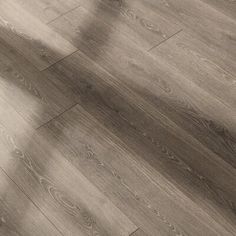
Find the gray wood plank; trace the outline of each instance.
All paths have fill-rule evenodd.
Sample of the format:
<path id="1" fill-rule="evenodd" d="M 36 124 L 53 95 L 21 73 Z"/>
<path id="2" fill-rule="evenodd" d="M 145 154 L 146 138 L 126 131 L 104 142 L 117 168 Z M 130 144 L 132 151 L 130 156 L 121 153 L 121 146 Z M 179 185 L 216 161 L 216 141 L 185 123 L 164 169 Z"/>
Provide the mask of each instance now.
<path id="1" fill-rule="evenodd" d="M 63 235 L 89 235 L 93 234 L 105 236 L 106 235 L 128 235 L 138 228 L 106 197 L 70 163 L 58 152 L 55 145 L 50 144 L 41 138 L 33 131 L 29 129 L 21 134 L 20 129 L 26 126 L 23 120 L 15 113 L 14 119 L 18 118 L 16 127 L 13 131 L 10 124 L 1 117 L 1 122 L 0 151 L 1 158 L 0 165 L 14 181 L 32 200 L 37 206 L 53 223 Z"/>
<path id="2" fill-rule="evenodd" d="M 211 6 L 215 8 L 219 11 L 227 15 L 235 20 L 236 20 L 236 2 L 233 0 L 202 0 Z"/>
<path id="3" fill-rule="evenodd" d="M 138 164 L 138 157 L 134 154 L 123 144 L 109 132 L 105 129 L 91 116 L 82 108 L 77 106 L 70 111 L 51 123 L 40 131 L 49 144 L 55 139 L 59 140 L 58 147 L 67 159 L 92 182 L 114 202 L 128 215 L 130 219 L 140 226 L 151 235 L 172 235 L 183 232 L 192 233 L 195 235 L 201 235 L 204 233 L 211 235 L 218 233 L 228 234 L 226 230 L 224 229 L 196 205 L 177 190 L 170 187 L 170 183 L 160 175 L 156 185 L 150 182 L 148 170 Z M 147 220 L 157 224 L 150 226 L 147 221 L 141 222 L 143 211 L 147 214 Z M 104 114 L 105 110 L 97 104 L 94 105 Z M 193 220 L 198 227 L 192 227 L 191 223 Z M 117 180 L 121 186 L 117 188 Z M 207 226 L 202 222 L 207 222 L 210 224 Z M 128 191 L 133 194 L 124 194 Z M 50 136 L 49 132 L 51 132 L 54 138 Z M 177 213 L 180 218 L 175 218 Z M 175 195 L 174 200 L 171 196 Z M 182 203 L 184 197 L 185 203 Z M 189 209 L 186 209 L 186 203 Z M 126 205 L 128 200 L 128 208 Z M 156 153 L 157 158 L 159 153 Z M 138 208 L 135 210 L 131 208 Z"/>
<path id="4" fill-rule="evenodd" d="M 0 97 L 6 100 L 8 104 L 14 108 L 29 124 L 36 128 L 64 111 L 73 104 L 73 101 L 64 96 L 62 92 L 52 85 L 52 83 L 44 76 L 39 73 L 37 69 L 15 50 L 9 45 L 2 40 L 0 40 Z"/>
<path id="5" fill-rule="evenodd" d="M 145 0 L 139 1 L 92 0 L 46 1 L 13 0 L 0 2 L 0 166 L 6 174 L 16 182 L 25 195 L 6 176 L 0 180 L 0 235 L 58 235 L 103 235 L 125 236 L 136 235 L 236 235 L 236 216 L 235 161 L 236 149 L 235 72 L 235 25 L 233 3 L 215 0 Z M 41 229 L 35 220 L 41 210 L 40 221 L 47 226 Z M 54 232 L 46 218 L 59 230 Z M 178 30 L 183 28 L 182 32 L 175 34 Z M 41 126 L 37 131 L 32 129 Z"/>
<path id="6" fill-rule="evenodd" d="M 57 61 L 70 54 L 77 50 L 67 41 L 64 38 L 57 34 L 47 26 L 32 15 L 31 15 L 20 5 L 14 0 L 11 1 L 5 1 L 1 2 L 0 7 L 0 38 L 4 39 L 7 42 L 13 47 L 18 50 L 21 54 L 33 64 L 41 71 Z"/>
<path id="7" fill-rule="evenodd" d="M 174 37 L 170 39 L 163 44 L 158 47 L 150 51 L 157 57 L 165 61 L 166 64 L 170 64 L 176 68 L 190 80 L 192 81 L 204 90 L 218 99 L 232 110 L 236 110 L 236 79 L 233 75 L 229 73 L 220 66 L 221 62 L 219 61 L 220 55 L 218 56 L 216 51 L 214 57 L 211 53 L 211 50 L 208 45 L 197 39 L 192 35 L 186 31 L 180 33 Z M 233 61 L 231 64 L 234 65 Z"/>
<path id="8" fill-rule="evenodd" d="M 16 0 L 16 2 L 28 12 L 32 15 L 37 17 L 39 19 L 44 23 L 47 23 L 62 15 L 78 6 L 78 0 L 65 0 L 67 1 L 61 0 L 49 0 L 51 1 L 45 0 L 39 0 L 35 1 L 29 0 Z"/>
<path id="9" fill-rule="evenodd" d="M 22 236 L 20 235 L 29 236 L 33 236 L 31 235 L 40 236 L 46 235 L 51 236 L 57 236 L 61 235 L 59 231 L 55 228 L 35 206 L 21 191 L 7 176 L 0 168 L 0 235 L 5 236 Z"/>
<path id="10" fill-rule="evenodd" d="M 98 17 L 101 20 L 105 22 L 113 27 L 117 30 L 116 34 L 124 34 L 128 37 L 139 46 L 147 50 L 159 43 L 165 40 L 169 37 L 175 33 L 180 30 L 180 26 L 176 24 L 176 21 L 170 21 L 162 16 L 164 15 L 158 15 L 152 11 L 146 8 L 146 5 L 142 1 L 138 1 L 132 2 L 133 1 L 99 0 L 78 0 L 81 6 L 90 12 L 94 12 Z M 74 19 L 78 18 L 77 11 L 73 11 L 73 12 L 65 17 L 70 21 Z M 85 23 L 89 24 L 89 18 Z"/>
<path id="11" fill-rule="evenodd" d="M 234 145 L 236 138 L 235 128 L 236 126 L 235 110 L 230 109 L 210 94 L 188 79 L 188 76 L 182 73 L 175 68 L 170 66 L 160 57 L 153 57 L 142 50 L 126 37 L 122 35 L 114 35 L 114 29 L 98 19 L 93 15 L 80 8 L 76 10 L 78 18 L 78 20 L 68 21 L 64 18 L 60 18 L 51 25 L 69 40 L 88 56 L 113 75 L 121 82 L 153 104 L 156 109 L 172 120 L 182 128 L 193 135 L 197 140 L 205 145 L 216 154 L 235 167 L 235 152 Z M 96 26 L 87 31 L 83 23 L 83 19 L 92 19 L 96 22 Z M 75 14 L 73 19 L 76 19 Z"/>
<path id="12" fill-rule="evenodd" d="M 182 130 L 180 131 L 177 127 L 173 128 L 173 132 L 169 132 L 173 124 L 165 117 L 161 118 L 162 115 L 152 106 L 139 96 L 126 87 L 126 85 L 116 78 L 107 73 L 89 59 L 80 52 L 44 72 L 55 85 L 64 89 L 64 94 L 78 101 L 80 105 L 95 117 L 128 146 L 129 148 L 142 157 L 137 160 L 144 165 L 146 161 L 159 172 L 166 176 L 171 181 L 175 180 L 175 184 L 191 198 L 199 202 L 199 197 L 205 198 L 206 194 L 211 201 L 208 202 L 202 201 L 202 207 L 210 214 L 217 218 L 221 215 L 213 213 L 211 209 L 214 206 L 215 211 L 221 211 L 222 197 L 229 200 L 224 201 L 225 205 L 225 213 L 230 219 L 234 218 L 230 203 L 234 197 L 232 185 L 228 190 L 221 176 L 215 183 L 216 174 L 211 175 L 209 171 L 214 164 L 214 172 L 220 173 L 225 172 L 222 168 L 223 161 L 216 165 L 216 160 L 208 150 L 204 155 L 202 146 L 195 143 L 196 150 L 189 146 L 191 138 L 189 135 L 185 143 L 179 140 Z M 63 129 L 63 125 L 67 129 L 67 123 L 75 123 L 72 129 L 66 132 L 70 137 L 70 133 L 75 133 L 72 137 L 79 140 L 81 138 L 75 138 L 76 133 L 80 134 L 82 131 L 76 131 L 76 126 L 79 126 L 79 115 L 83 112 L 78 112 L 77 116 L 68 113 L 66 120 L 62 122 L 61 128 L 56 129 L 56 133 Z M 73 145 L 74 140 L 64 141 L 69 147 L 66 149 L 73 150 L 78 144 Z M 217 189 L 221 180 L 222 184 L 219 185 L 225 190 L 221 194 Z M 233 177 L 233 173 L 227 177 L 229 182 Z M 214 182 L 213 186 L 210 182 L 204 180 L 209 178 Z M 185 182 L 184 180 L 186 176 L 189 176 Z M 122 167 L 117 169 L 120 170 L 125 169 Z M 228 170 L 233 171 L 232 166 Z M 128 147 L 122 146 L 123 150 Z M 108 155 L 105 152 L 104 158 Z M 145 186 L 142 186 L 141 193 Z M 72 122 L 70 117 L 74 117 Z M 92 132 L 87 131 L 88 135 Z M 99 125 L 90 125 L 96 127 Z M 188 157 L 191 152 L 191 158 Z M 218 220 L 220 223 L 223 219 Z M 208 155 L 212 156 L 208 159 Z M 143 164 L 142 159 L 145 160 Z"/>
<path id="13" fill-rule="evenodd" d="M 196 0 L 191 1 L 187 0 L 144 0 L 144 1 L 148 8 L 157 10 L 157 12 L 161 11 L 169 17 L 175 18 L 177 22 L 181 23 L 184 29 L 190 30 L 193 35 L 207 44 L 212 51 L 211 54 L 218 52 L 219 57 L 225 62 L 224 64 L 226 71 L 234 75 L 236 72 L 235 63 L 233 63 L 236 59 L 236 44 L 234 39 L 236 38 L 236 22 L 219 11 L 216 10 L 207 4 L 202 1 Z"/>

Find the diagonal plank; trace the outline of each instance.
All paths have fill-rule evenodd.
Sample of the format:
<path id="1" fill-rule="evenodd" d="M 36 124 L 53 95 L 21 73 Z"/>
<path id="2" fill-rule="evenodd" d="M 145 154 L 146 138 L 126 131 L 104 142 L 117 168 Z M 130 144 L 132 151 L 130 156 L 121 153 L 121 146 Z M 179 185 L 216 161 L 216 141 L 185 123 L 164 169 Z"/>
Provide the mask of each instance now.
<path id="1" fill-rule="evenodd" d="M 99 19 L 115 28 L 116 30 L 125 35 L 129 38 L 135 43 L 146 50 L 163 41 L 180 30 L 180 26 L 176 24 L 176 21 L 171 21 L 167 19 L 162 15 L 158 15 L 146 8 L 146 5 L 141 1 L 127 1 L 105 0 L 78 0 L 81 6 L 82 6 L 91 12 L 95 12 L 99 17 Z M 77 11 L 72 11 L 72 13 L 65 16 L 68 21 L 79 20 L 78 17 Z M 96 27 L 96 23 L 94 21 L 94 27 Z M 85 24 L 90 21 L 86 21 Z"/>
<path id="2" fill-rule="evenodd" d="M 1 111 L 1 119 L 0 154 L 1 158 L 0 163 L 1 167 L 27 195 L 34 203 L 51 221 L 63 235 L 99 235 L 103 236 L 114 235 L 118 236 L 123 235 L 127 236 L 138 228 L 117 208 L 83 175 L 56 150 L 56 146 L 48 143 L 30 129 L 25 129 L 22 133 L 22 127 L 27 127 L 24 121 L 9 107 L 7 111 Z M 15 127 L 11 127 L 11 123 L 5 120 L 9 114 L 14 115 L 15 122 L 13 122 Z M 26 214 L 30 205 L 25 205 L 20 214 Z M 1 107 L 4 107 L 4 101 L 1 101 Z"/>
<path id="3" fill-rule="evenodd" d="M 65 0 L 67 1 L 61 0 L 49 0 L 51 1 L 45 0 L 39 0 L 35 1 L 29 0 L 16 0 L 17 3 L 28 12 L 32 15 L 36 16 L 39 19 L 44 23 L 47 23 L 61 16 L 62 15 L 78 6 L 78 0 Z"/>
<path id="4" fill-rule="evenodd" d="M 55 87 L 53 85 L 45 76 L 41 75 L 35 67 L 31 64 L 14 49 L 2 40 L 0 40 L 0 97 L 6 101 L 7 101 L 8 105 L 13 107 L 31 126 L 36 128 L 59 114 L 72 105 L 73 101 L 65 97 L 62 92 Z"/>
<path id="5" fill-rule="evenodd" d="M 202 0 L 211 6 L 215 8 L 219 11 L 227 15 L 235 20 L 236 20 L 236 4 L 235 0 Z"/>
<path id="6" fill-rule="evenodd" d="M 151 103 L 157 110 L 169 118 L 186 131 L 192 135 L 200 142 L 231 165 L 236 168 L 235 156 L 236 152 L 234 147 L 236 138 L 236 119 L 235 111 L 230 109 L 216 98 L 204 90 L 174 67 L 170 66 L 160 57 L 154 57 L 143 51 L 127 38 L 110 27 L 94 15 L 81 8 L 76 10 L 78 18 L 76 18 L 72 21 L 68 21 L 63 17 L 54 22 L 51 26 L 63 35 L 94 61 L 113 75 L 118 78 L 120 82 L 134 91 Z M 83 22 L 90 19 L 96 19 L 96 27 L 92 28 L 88 31 Z"/>
<path id="7" fill-rule="evenodd" d="M 45 217 L 35 206 L 20 190 L 7 176 L 0 168 L 0 231 L 0 235 L 5 236 L 16 236 L 20 235 L 29 236 L 42 236 L 46 235 L 51 236 L 61 236 L 61 234 Z M 25 208 L 28 210 L 25 213 Z"/>
<path id="8" fill-rule="evenodd" d="M 110 200 L 116 203 L 122 211 L 126 213 L 135 224 L 141 226 L 148 233 L 152 235 L 171 235 L 177 233 L 182 233 L 187 235 L 191 232 L 195 235 L 201 235 L 205 233 L 209 235 L 221 234 L 230 235 L 227 231 L 233 230 L 229 223 L 224 224 L 228 226 L 227 230 L 218 224 L 196 204 L 182 194 L 165 178 L 157 174 L 155 175 L 156 185 L 149 179 L 151 167 L 145 170 L 144 166 L 149 166 L 139 159 L 141 159 L 141 153 L 140 157 L 132 153 L 132 151 L 103 127 L 91 116 L 82 108 L 77 106 L 70 111 L 51 123 L 40 131 L 44 138 L 49 143 L 57 143 L 58 148 L 70 162 L 103 192 L 108 196 Z M 107 112 L 101 105 L 95 104 L 93 108 L 97 114 L 97 117 Z M 156 226 L 141 221 L 143 212 L 146 213 L 149 221 L 156 221 Z M 91 110 L 88 103 L 84 107 Z M 136 207 L 136 214 L 132 214 L 135 212 L 131 207 Z M 156 158 L 160 157 L 158 152 L 156 152 Z M 190 223 L 195 221 L 195 227 Z M 130 141 L 126 140 L 126 144 L 129 145 Z M 117 180 L 121 186 L 117 187 Z M 129 207 L 125 206 L 127 200 Z M 135 195 L 136 200 L 131 197 Z M 49 132 L 53 133 L 50 136 Z"/>
<path id="9" fill-rule="evenodd" d="M 0 37 L 14 48 L 18 50 L 22 55 L 40 70 L 42 70 L 53 64 L 59 60 L 72 53 L 77 50 L 70 43 L 43 23 L 30 14 L 25 10 L 14 0 L 10 1 L 0 1 Z"/>
<path id="10" fill-rule="evenodd" d="M 89 59 L 79 52 L 47 70 L 43 72 L 56 86 L 63 89 L 63 93 L 75 100 L 85 109 L 95 117 L 126 144 L 131 150 L 139 155 L 138 162 L 145 166 L 145 161 L 149 163 L 152 167 L 172 181 L 186 194 L 192 199 L 202 206 L 202 208 L 214 217 L 220 222 L 223 220 L 222 215 L 229 217 L 229 221 L 235 218 L 231 203 L 234 202 L 235 192 L 233 189 L 234 173 L 232 166 L 227 165 L 210 152 L 205 150 L 199 143 L 194 142 L 193 147 L 191 147 L 191 137 L 184 134 L 186 142 L 180 141 L 183 131 L 169 121 L 167 117 L 162 117 L 158 110 L 128 88 L 125 85 L 123 81 L 107 73 Z M 76 133 L 80 134 L 82 130 L 76 130 L 82 112 L 78 111 L 76 116 L 69 112 L 65 121 L 60 125 L 57 118 L 55 123 L 58 124 L 58 128 L 52 128 L 56 134 L 65 127 L 67 133 L 77 140 L 83 138 L 76 138 Z M 64 139 L 61 143 L 65 142 L 69 150 L 76 148 L 76 141 Z M 229 181 L 233 181 L 227 187 L 225 183 L 225 177 Z M 67 123 L 75 123 L 69 130 Z M 207 194 L 209 202 L 203 201 Z M 91 129 L 99 125 L 90 125 Z M 140 195 L 145 187 L 144 185 L 140 191 Z M 85 125 L 86 120 L 79 122 Z M 109 153 L 108 158 L 114 160 Z M 124 170 L 122 165 L 118 170 Z M 224 210 L 220 206 L 224 203 Z M 93 140 L 90 135 L 88 140 Z M 168 217 L 174 217 L 173 213 Z M 123 150 L 127 148 L 122 145 Z M 217 170 L 218 176 L 214 174 Z M 104 158 L 108 155 L 104 153 Z M 189 176 L 186 181 L 185 176 Z M 86 133 L 90 134 L 89 129 Z M 108 133 L 103 135 L 107 137 Z M 227 178 L 225 174 L 229 174 Z"/>
<path id="11" fill-rule="evenodd" d="M 222 13 L 216 10 L 207 4 L 202 1 L 198 0 L 191 0 L 193 1 L 185 0 L 143 0 L 149 9 L 156 9 L 156 12 L 159 13 L 159 11 L 164 12 L 167 17 L 174 19 L 181 24 L 184 28 L 189 30 L 193 36 L 203 41 L 210 48 L 209 53 L 212 55 L 218 55 L 212 58 L 215 60 L 221 61 L 221 64 L 217 63 L 230 73 L 234 75 L 236 72 L 236 68 L 235 63 L 233 63 L 236 59 L 236 40 L 235 42 L 236 34 L 236 23 L 233 19 L 228 17 Z M 219 56 L 219 59 L 216 57 Z"/>
<path id="12" fill-rule="evenodd" d="M 190 80 L 196 84 L 211 95 L 220 100 L 220 101 L 231 109 L 236 111 L 236 78 L 221 67 L 217 63 L 221 64 L 218 60 L 220 56 L 215 51 L 215 56 L 211 55 L 211 50 L 208 45 L 197 39 L 193 37 L 190 33 L 185 31 L 180 33 L 174 37 L 170 39 L 165 43 L 154 49 L 150 52 L 158 58 L 164 60 L 166 64 L 169 64 L 176 68 Z M 233 65 L 233 61 L 231 64 Z"/>

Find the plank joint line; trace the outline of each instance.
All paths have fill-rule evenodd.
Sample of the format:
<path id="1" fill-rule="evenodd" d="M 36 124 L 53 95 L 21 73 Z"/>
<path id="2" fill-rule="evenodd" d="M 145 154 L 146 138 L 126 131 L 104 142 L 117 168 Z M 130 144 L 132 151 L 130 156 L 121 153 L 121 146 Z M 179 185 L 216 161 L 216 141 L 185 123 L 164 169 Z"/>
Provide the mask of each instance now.
<path id="1" fill-rule="evenodd" d="M 73 105 L 66 109 L 61 113 L 55 116 L 46 122 L 42 124 L 38 127 L 35 129 L 38 130 L 44 126 L 48 124 L 52 121 L 61 116 L 65 113 L 70 110 L 78 104 L 78 102 L 74 104 Z"/>
<path id="2" fill-rule="evenodd" d="M 129 236 L 133 236 L 140 228 L 137 228 L 136 230 L 132 232 Z"/>
<path id="3" fill-rule="evenodd" d="M 46 23 L 48 25 L 55 21 L 61 17 L 62 17 L 71 12 L 74 10 L 76 10 L 76 9 L 81 7 L 81 5 L 79 5 L 71 9 L 66 12 L 65 12 L 53 19 Z"/>
<path id="4" fill-rule="evenodd" d="M 183 29 L 181 29 L 169 37 L 165 39 L 159 43 L 153 46 L 149 49 L 146 51 L 149 52 L 155 48 L 162 44 L 176 35 L 183 31 Z"/>

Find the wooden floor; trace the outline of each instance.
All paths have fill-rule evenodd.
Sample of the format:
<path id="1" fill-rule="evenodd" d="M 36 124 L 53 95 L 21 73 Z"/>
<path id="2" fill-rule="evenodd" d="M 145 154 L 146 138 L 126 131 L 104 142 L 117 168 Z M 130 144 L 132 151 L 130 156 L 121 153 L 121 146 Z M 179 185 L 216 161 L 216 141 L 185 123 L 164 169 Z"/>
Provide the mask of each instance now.
<path id="1" fill-rule="evenodd" d="M 228 236 L 236 234 L 236 0 L 40 0 L 0 0 L 0 236 L 173 236 Z"/>

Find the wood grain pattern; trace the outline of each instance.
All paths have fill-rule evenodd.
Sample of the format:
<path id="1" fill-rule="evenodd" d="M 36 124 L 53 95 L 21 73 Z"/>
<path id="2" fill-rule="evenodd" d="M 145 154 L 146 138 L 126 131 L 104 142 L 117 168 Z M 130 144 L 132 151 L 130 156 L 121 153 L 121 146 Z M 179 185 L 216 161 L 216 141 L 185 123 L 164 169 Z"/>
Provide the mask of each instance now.
<path id="1" fill-rule="evenodd" d="M 0 8 L 0 30 L 1 38 L 8 42 L 12 46 L 20 52 L 20 53 L 40 70 L 42 70 L 46 68 L 57 61 L 70 54 L 77 50 L 69 43 L 62 37 L 51 30 L 51 29 L 36 18 L 31 15 L 20 5 L 14 0 L 10 1 L 1 1 Z"/>
<path id="2" fill-rule="evenodd" d="M 236 60 L 236 45 L 235 40 L 236 36 L 235 34 L 236 22 L 232 18 L 228 17 L 221 13 L 202 1 L 198 0 L 189 1 L 187 0 L 148 0 L 144 0 L 145 4 L 150 8 L 154 8 L 158 9 L 162 12 L 165 12 L 166 16 L 173 18 L 175 18 L 178 22 L 182 24 L 183 28 L 191 31 L 192 36 L 197 38 L 201 40 L 206 43 L 213 53 L 217 51 L 226 64 L 227 70 L 225 70 L 234 75 L 236 72 L 235 67 L 235 63 L 231 63 Z"/>
<path id="3" fill-rule="evenodd" d="M 0 222 L 0 235 L 9 236 L 18 236 L 22 235 L 29 236 L 35 235 L 36 236 L 41 236 L 45 235 L 52 236 L 57 236 L 61 235 L 51 224 L 44 216 L 35 206 L 20 190 L 8 177 L 4 172 L 0 169 Z M 30 208 L 26 215 L 21 215 L 26 206 Z"/>
<path id="4" fill-rule="evenodd" d="M 128 1 L 104 0 L 78 0 L 81 6 L 87 9 L 88 11 L 93 12 L 98 15 L 100 20 L 107 23 L 116 29 L 119 33 L 124 34 L 128 37 L 134 42 L 141 47 L 147 50 L 166 39 L 175 33 L 180 30 L 180 26 L 176 24 L 176 21 L 170 21 L 162 16 L 149 11 L 149 14 L 145 14 L 148 10 L 143 2 L 141 1 L 132 2 Z M 67 14 L 66 17 L 68 19 L 76 19 L 77 11 L 72 11 L 72 14 Z"/>
<path id="5" fill-rule="evenodd" d="M 199 153 L 194 154 L 195 151 L 186 146 L 187 144 L 180 143 L 174 136 L 170 141 L 171 135 L 166 133 L 160 124 L 161 123 L 166 127 L 167 119 L 161 120 L 160 114 L 155 113 L 155 108 L 150 106 L 142 99 L 133 93 L 123 85 L 115 78 L 106 73 L 97 66 L 92 66 L 92 61 L 78 53 L 61 63 L 47 71 L 47 74 L 51 74 L 50 80 L 54 82 L 57 86 L 64 88 L 64 93 L 76 100 L 87 110 L 103 124 L 114 133 L 137 153 L 143 156 L 145 160 L 165 175 L 171 175 L 175 180 L 179 179 L 179 186 L 183 185 L 184 178 L 181 175 L 185 176 L 190 174 L 193 181 L 189 186 L 189 178 L 186 184 L 190 187 L 194 184 L 191 196 L 196 199 L 196 187 L 200 187 L 197 196 L 202 192 L 202 198 L 206 193 L 217 205 L 223 203 L 221 199 L 222 193 L 215 191 L 213 186 L 210 187 L 208 180 L 204 183 L 205 187 L 199 182 L 203 177 L 199 177 L 199 159 L 201 155 L 206 165 L 206 158 Z M 233 194 L 226 202 L 229 215 L 231 215 L 231 203 L 234 198 Z M 191 153 L 192 158 L 195 154 L 196 160 L 193 165 L 194 158 L 189 159 L 187 153 Z M 176 168 L 176 162 L 179 162 L 179 170 L 173 171 L 174 165 Z M 224 197 L 227 191 L 224 184 L 220 187 L 224 189 Z M 144 114 L 143 110 L 156 118 L 152 119 L 149 115 Z M 215 165 L 214 170 L 218 169 L 222 164 Z M 170 146 L 165 142 L 166 138 L 172 145 Z M 185 161 L 180 160 L 187 154 Z M 78 117 L 74 119 L 77 125 Z M 63 122 L 62 127 L 69 122 Z M 173 159 L 173 168 L 170 168 L 171 164 Z M 210 173 L 205 173 L 208 179 Z M 233 175 L 228 177 L 229 182 Z M 212 177 L 213 182 L 217 176 Z M 184 146 L 181 151 L 179 146 Z M 68 133 L 72 133 L 75 127 Z M 175 148 L 172 143 L 176 143 Z M 214 183 L 219 186 L 219 182 Z M 211 191 L 215 192 L 213 196 Z M 70 140 L 69 144 L 74 141 Z M 160 158 L 156 157 L 160 154 Z M 200 171 L 204 171 L 202 167 Z M 222 169 L 218 172 L 222 173 Z M 187 195 L 192 191 L 188 191 Z M 205 209 L 208 206 L 204 205 Z M 139 104 L 138 108 L 136 104 Z M 76 132 L 81 133 L 81 131 Z"/>
<path id="6" fill-rule="evenodd" d="M 202 0 L 214 8 L 228 16 L 234 19 L 236 19 L 236 4 L 235 0 Z"/>
<path id="7" fill-rule="evenodd" d="M 185 74 L 188 79 L 192 81 L 200 87 L 205 90 L 227 106 L 231 109 L 235 110 L 236 104 L 235 98 L 236 88 L 236 78 L 232 74 L 227 72 L 223 67 L 219 66 L 221 64 L 219 61 L 220 55 L 215 54 L 214 58 L 211 54 L 211 51 L 208 46 L 208 45 L 192 37 L 190 33 L 186 32 L 182 32 L 177 35 L 158 47 L 153 49 L 151 53 L 162 59 L 166 59 L 165 63 L 169 63 L 173 66 L 179 69 L 181 73 Z"/>
<path id="8" fill-rule="evenodd" d="M 71 10 L 79 6 L 78 2 L 80 1 L 76 0 L 66 0 L 68 1 L 60 0 L 49 0 L 51 1 L 45 0 L 36 1 L 28 0 L 16 0 L 16 2 L 28 12 L 32 15 L 36 16 L 40 20 L 45 23 L 49 23 L 50 22 Z"/>
<path id="9" fill-rule="evenodd" d="M 86 10 L 79 8 L 73 18 L 79 20 L 69 21 L 62 17 L 51 24 L 63 35 L 87 55 L 97 61 L 97 63 L 116 77 L 136 92 L 155 105 L 158 110 L 170 117 L 176 123 L 188 131 L 194 134 L 199 141 L 204 143 L 207 142 L 208 147 L 216 153 L 222 156 L 228 162 L 235 166 L 235 152 L 234 148 L 235 138 L 235 111 L 228 109 L 225 105 L 218 102 L 216 98 L 212 97 L 197 85 L 187 78 L 187 76 L 181 73 L 174 68 L 168 66 L 162 58 L 155 57 L 155 60 L 151 57 L 122 35 L 116 33 L 113 28 L 108 26 L 97 19 L 96 24 L 96 28 L 92 27 L 89 31 L 84 30 L 83 20 L 89 20 L 92 16 Z M 221 112 L 218 117 L 209 116 L 218 110 L 225 110 L 225 115 L 230 113 L 233 115 L 223 117 Z M 194 126 L 187 121 L 190 119 L 195 119 L 196 115 L 198 120 Z M 217 137 L 220 135 L 217 130 L 222 130 L 224 137 Z M 212 101 L 210 106 L 205 105 L 209 99 Z M 90 38 L 90 40 L 84 40 L 84 38 Z M 106 41 L 105 45 L 100 43 Z M 229 119 L 227 122 L 224 118 Z M 210 139 L 213 134 L 214 138 Z M 109 34 L 109 38 L 105 35 Z M 232 128 L 232 132 L 228 131 Z"/>
<path id="10" fill-rule="evenodd" d="M 135 1 L 121 0 L 37 0 L 10 0 L 0 2 L 0 236 L 58 235 L 69 236 L 157 236 L 218 235 L 231 236 L 236 235 L 236 132 L 235 49 L 236 25 L 233 2 L 213 0 L 139 0 Z"/>
<path id="11" fill-rule="evenodd" d="M 8 105 L 13 107 L 29 124 L 36 128 L 62 112 L 73 104 L 73 102 L 67 98 L 57 89 L 56 89 L 46 77 L 41 75 L 34 66 L 22 56 L 13 48 L 3 40 L 0 40 L 0 88 L 0 97 L 3 99 L 8 100 Z M 9 93 L 11 97 L 9 100 Z"/>
<path id="12" fill-rule="evenodd" d="M 146 231 L 152 235 L 161 234 L 159 235 L 170 233 L 171 235 L 177 232 L 191 232 L 197 235 L 201 235 L 204 231 L 209 235 L 213 235 L 217 232 L 224 234 L 228 234 L 220 225 L 213 221 L 206 228 L 198 219 L 205 219 L 210 222 L 208 216 L 198 208 L 199 218 L 195 218 L 196 211 L 193 203 L 192 209 L 188 211 L 185 204 L 181 203 L 185 197 L 183 195 L 177 200 L 177 195 L 178 189 L 175 193 L 175 203 L 170 197 L 172 190 L 165 189 L 169 182 L 162 178 L 164 188 L 159 190 L 155 184 L 149 183 L 148 178 L 145 177 L 145 174 L 149 176 L 150 167 L 143 173 L 140 169 L 139 165 L 135 164 L 142 158 L 135 157 L 129 152 L 124 144 L 119 143 L 119 146 L 115 146 L 114 139 L 107 131 L 103 131 L 92 119 L 89 115 L 77 106 L 65 116 L 49 126 L 55 137 L 59 137 L 58 133 L 66 123 L 68 133 L 60 134 L 60 148 L 64 154 L 79 170 L 83 171 L 87 178 L 91 178 L 94 183 L 108 195 L 110 199 L 115 199 L 115 201 L 123 211 L 126 211 L 124 206 L 125 202 L 118 199 L 122 192 L 120 187 L 118 193 L 113 182 L 109 184 L 113 178 L 118 181 L 127 189 L 135 195 L 136 201 L 131 198 L 133 203 L 138 202 L 132 207 L 136 207 L 136 214 L 131 214 L 134 210 L 130 211 L 131 203 L 129 203 L 129 208 L 126 213 L 132 221 L 140 224 Z M 156 218 L 156 225 L 151 226 L 146 221 L 142 222 L 142 214 L 138 213 L 142 208 L 146 209 L 146 214 Z M 190 225 L 193 221 L 200 226 L 197 231 Z M 179 214 L 181 221 L 173 217 L 174 211 Z M 92 128 L 95 133 L 90 136 Z M 160 201 L 164 204 L 162 206 L 157 203 Z M 43 133 L 50 137 L 44 129 Z M 163 184 L 158 180 L 158 186 Z M 181 222 L 185 225 L 183 230 Z M 64 144 L 67 139 L 69 144 Z M 69 137 L 72 135 L 74 141 Z M 128 195 L 123 195 L 124 198 Z M 184 215 L 181 214 L 184 210 Z M 95 170 L 90 168 L 96 168 Z M 169 195 L 165 191 L 169 192 Z"/>
<path id="13" fill-rule="evenodd" d="M 10 132 L 6 127 L 1 126 L 1 157 L 0 165 L 23 191 L 28 195 L 47 217 L 51 219 L 54 224 L 63 235 L 89 235 L 93 234 L 100 235 L 129 235 L 138 228 L 119 210 L 95 187 L 77 170 L 57 151 L 44 140 L 39 138 L 37 134 L 26 134 L 23 136 L 14 137 L 14 132 Z M 22 214 L 27 214 L 28 210 L 26 205 Z"/>

